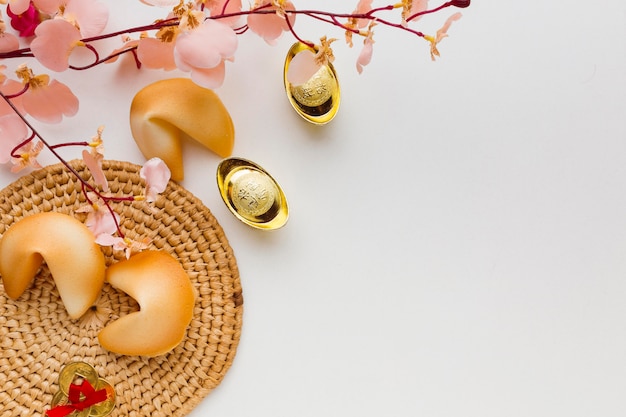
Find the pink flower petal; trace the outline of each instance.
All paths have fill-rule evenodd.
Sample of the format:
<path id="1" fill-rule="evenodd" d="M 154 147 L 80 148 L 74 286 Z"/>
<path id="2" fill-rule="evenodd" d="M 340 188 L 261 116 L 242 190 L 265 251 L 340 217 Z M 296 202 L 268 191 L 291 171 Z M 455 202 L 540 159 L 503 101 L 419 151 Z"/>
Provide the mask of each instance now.
<path id="1" fill-rule="evenodd" d="M 25 86 L 24 84 L 15 80 L 8 79 L 0 86 L 0 90 L 6 95 L 14 95 L 22 92 Z M 23 95 L 19 95 L 11 99 L 10 100 L 20 113 L 25 114 L 26 112 L 23 107 L 22 100 Z M 14 114 L 14 110 L 3 100 L 0 100 L 0 116 L 10 114 Z"/>
<path id="2" fill-rule="evenodd" d="M 222 85 L 225 78 L 225 61 L 222 61 L 217 67 L 205 69 L 197 68 L 191 70 L 191 78 L 193 82 L 205 88 L 210 89 L 214 89 L 218 88 Z"/>
<path id="3" fill-rule="evenodd" d="M 362 73 L 363 67 L 369 64 L 371 60 L 373 52 L 373 42 L 367 37 L 364 42 L 363 48 L 357 60 L 356 66 L 359 74 Z"/>
<path id="4" fill-rule="evenodd" d="M 67 2 L 67 0 L 33 0 L 34 6 L 40 11 L 46 14 L 53 15 L 59 12 L 62 6 L 64 6 Z"/>
<path id="5" fill-rule="evenodd" d="M 60 72 L 69 68 L 69 57 L 72 51 L 77 46 L 81 37 L 80 32 L 73 24 L 61 19 L 53 19 L 42 22 L 35 31 L 36 36 L 31 45 L 31 50 L 37 60 L 43 65 L 49 69 Z"/>
<path id="6" fill-rule="evenodd" d="M 0 140 L 0 163 L 4 164 L 11 160 L 11 153 L 15 147 L 25 140 L 28 134 L 28 129 L 24 122 L 16 114 L 7 114 L 9 115 L 0 116 L 0 136 L 3 140 Z"/>
<path id="7" fill-rule="evenodd" d="M 112 236 L 112 234 L 100 233 L 102 234 L 96 235 L 96 237 L 95 242 L 100 245 L 103 246 L 114 246 L 120 242 L 123 242 L 123 239 L 120 237 Z"/>
<path id="8" fill-rule="evenodd" d="M 289 26 L 285 18 L 277 13 L 272 13 L 270 14 L 251 14 L 248 16 L 247 23 L 250 30 L 263 38 L 269 45 L 274 45 L 283 32 L 289 30 Z M 295 10 L 294 5 L 287 0 L 283 6 L 285 10 Z M 295 13 L 287 16 L 292 27 L 295 23 Z M 265 10 L 277 9 L 272 6 L 272 8 L 265 8 Z M 263 5 L 270 4 L 267 1 Z"/>
<path id="9" fill-rule="evenodd" d="M 289 67 L 287 73 L 287 79 L 291 84 L 295 86 L 303 84 L 309 80 L 319 69 L 320 65 L 316 62 L 315 55 L 311 50 L 304 50 L 303 51 L 295 55 L 289 64 Z"/>
<path id="10" fill-rule="evenodd" d="M 85 164 L 89 170 L 94 180 L 95 184 L 101 187 L 103 191 L 107 192 L 109 189 L 108 181 L 102 169 L 102 155 L 98 154 L 95 155 L 87 150 L 83 150 L 82 154 L 83 160 Z"/>
<path id="11" fill-rule="evenodd" d="M 157 194 L 162 193 L 166 188 L 171 177 L 171 173 L 164 161 L 159 158 L 152 158 L 144 164 L 140 170 L 140 177 L 146 181 L 146 199 L 149 203 L 155 201 Z"/>
<path id="12" fill-rule="evenodd" d="M 117 230 L 117 225 L 120 219 L 119 215 L 115 214 L 115 219 L 112 213 L 104 206 L 100 206 L 97 210 L 90 211 L 85 222 L 85 224 L 97 239 L 105 236 L 105 240 L 109 239 Z"/>
<path id="13" fill-rule="evenodd" d="M 457 12 L 452 15 L 447 19 L 442 27 L 438 30 L 437 31 L 435 41 L 436 43 L 440 42 L 443 38 L 448 37 L 447 32 L 454 21 L 455 21 L 459 20 L 462 16 L 461 12 Z"/>
<path id="14" fill-rule="evenodd" d="M 372 4 L 373 0 L 360 0 L 356 8 L 353 13 L 356 14 L 364 14 L 368 12 L 372 9 Z M 359 28 L 364 28 L 362 27 L 368 26 L 367 25 L 369 21 L 368 19 L 357 19 L 356 23 L 356 27 Z"/>
<path id="15" fill-rule="evenodd" d="M 80 29 L 81 37 L 86 38 L 96 36 L 102 33 L 108 21 L 109 11 L 106 5 L 95 0 L 68 0 L 63 16 L 71 21 L 75 21 Z"/>
<path id="16" fill-rule="evenodd" d="M 28 113 L 38 120 L 48 123 L 58 123 L 62 121 L 63 116 L 72 116 L 77 113 L 79 104 L 78 99 L 65 84 L 52 80 L 49 85 L 35 87 L 28 90 L 27 94 L 24 94 L 22 99 L 24 108 Z"/>
<path id="17" fill-rule="evenodd" d="M 284 20 L 275 15 L 268 15 L 254 14 L 248 16 L 247 22 L 250 30 L 263 38 L 268 44 L 272 45 L 276 44 L 277 40 L 283 32 L 283 28 Z"/>
<path id="18" fill-rule="evenodd" d="M 214 20 L 208 20 L 193 31 L 181 33 L 177 38 L 174 52 L 177 63 L 182 62 L 186 65 L 196 68 L 212 68 L 217 66 L 224 59 L 228 59 L 234 56 L 238 42 L 237 36 L 233 30 L 225 24 Z"/>
<path id="19" fill-rule="evenodd" d="M 137 50 L 138 59 L 146 68 L 155 69 L 162 69 L 166 71 L 174 70 L 176 67 L 176 63 L 174 59 L 174 42 L 163 42 L 159 39 L 146 37 L 139 40 Z"/>
<path id="20" fill-rule="evenodd" d="M 0 33 L 0 53 L 8 52 L 19 49 L 19 42 L 18 38 L 14 35 L 10 33 Z"/>
<path id="21" fill-rule="evenodd" d="M 428 0 L 413 0 L 409 14 L 409 15 L 413 15 L 424 11 L 427 10 L 428 6 Z M 419 17 L 415 19 L 413 20 L 415 20 L 419 18 Z"/>
<path id="22" fill-rule="evenodd" d="M 9 5 L 9 6 L 11 10 L 14 14 L 19 15 L 27 11 L 30 5 L 30 0 L 10 0 Z"/>

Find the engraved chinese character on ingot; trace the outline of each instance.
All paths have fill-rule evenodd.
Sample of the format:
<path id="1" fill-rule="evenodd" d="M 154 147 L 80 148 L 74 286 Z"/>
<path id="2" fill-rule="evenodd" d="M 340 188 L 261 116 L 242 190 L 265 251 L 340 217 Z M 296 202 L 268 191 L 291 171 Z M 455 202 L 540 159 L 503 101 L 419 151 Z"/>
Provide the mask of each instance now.
<path id="1" fill-rule="evenodd" d="M 263 215 L 271 208 L 275 200 L 277 193 L 276 186 L 265 176 L 256 171 L 251 171 L 244 174 L 237 183 L 233 185 L 233 194 L 235 197 L 233 203 L 237 209 L 241 211 L 245 215 L 254 217 Z"/>
<path id="2" fill-rule="evenodd" d="M 332 96 L 332 92 L 329 86 L 334 85 L 332 76 L 327 67 L 323 66 L 305 83 L 298 86 L 292 87 L 292 94 L 297 101 L 303 105 L 310 107 L 320 106 L 329 100 Z"/>

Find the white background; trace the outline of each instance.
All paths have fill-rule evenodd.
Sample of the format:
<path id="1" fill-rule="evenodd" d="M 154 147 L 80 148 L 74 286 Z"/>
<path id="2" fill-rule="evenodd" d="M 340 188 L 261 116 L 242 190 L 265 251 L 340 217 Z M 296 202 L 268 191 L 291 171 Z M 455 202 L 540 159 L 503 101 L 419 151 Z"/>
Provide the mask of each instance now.
<path id="1" fill-rule="evenodd" d="M 323 128 L 309 125 L 295 114 L 286 99 L 282 83 L 282 61 L 293 40 L 288 34 L 272 47 L 251 33 L 241 36 L 235 62 L 227 65 L 226 83 L 217 91 L 232 115 L 237 133 L 234 155 L 251 159 L 265 167 L 284 187 L 292 214 L 285 228 L 272 232 L 257 231 L 237 221 L 221 202 L 214 177 L 219 157 L 193 143 L 185 143 L 186 188 L 202 199 L 221 223 L 237 256 L 245 298 L 244 326 L 237 356 L 225 379 L 190 416 L 250 417 L 371 416 L 473 417 L 626 416 L 626 4 L 621 0 L 535 2 L 486 0 L 473 2 L 440 45 L 441 59 L 431 63 L 426 41 L 378 25 L 373 61 L 359 77 L 354 66 L 361 45 L 349 50 L 341 40 L 335 43 L 336 66 L 342 87 L 342 105 L 336 120 Z M 127 111 L 134 93 L 151 81 L 181 74 L 135 70 L 129 60 L 87 71 L 55 74 L 81 98 L 80 113 L 59 125 L 40 127 L 51 141 L 89 139 L 104 124 L 107 158 L 144 162 L 130 134 Z M 110 30 L 147 23 L 164 13 L 131 0 L 111 0 Z M 299 18 L 295 27 L 304 38 L 344 37 L 340 31 Z M 357 1 L 293 0 L 297 7 L 351 12 Z M 432 34 L 453 11 L 449 9 L 421 20 L 416 27 Z M 1 166 L 3 186 L 18 178 Z M 67 150 L 68 160 L 79 156 L 79 150 Z"/>

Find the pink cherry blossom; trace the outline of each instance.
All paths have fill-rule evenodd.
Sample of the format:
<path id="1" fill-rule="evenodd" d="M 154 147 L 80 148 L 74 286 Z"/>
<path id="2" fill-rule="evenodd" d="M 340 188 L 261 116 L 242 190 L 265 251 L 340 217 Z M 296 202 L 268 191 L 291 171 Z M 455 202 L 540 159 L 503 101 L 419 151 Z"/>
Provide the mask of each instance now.
<path id="1" fill-rule="evenodd" d="M 81 37 L 86 38 L 92 37 L 101 34 L 107 24 L 109 13 L 106 5 L 96 0 L 67 0 L 63 14 L 63 18 L 78 27 L 80 31 Z"/>
<path id="2" fill-rule="evenodd" d="M 175 41 L 165 41 L 156 38 L 144 37 L 139 40 L 137 46 L 137 55 L 139 60 L 146 68 L 155 69 L 162 69 L 166 71 L 170 71 L 176 69 L 176 63 L 174 59 L 174 53 Z"/>
<path id="3" fill-rule="evenodd" d="M 95 238 L 96 243 L 102 246 L 112 246 L 114 250 L 120 251 L 124 251 L 127 259 L 134 253 L 146 249 L 149 245 L 152 240 L 145 238 L 140 241 L 133 240 L 127 237 L 122 237 L 102 234 Z"/>
<path id="4" fill-rule="evenodd" d="M 117 231 L 117 226 L 116 219 L 119 223 L 119 215 L 110 212 L 106 206 L 102 205 L 103 206 L 98 206 L 97 210 L 93 210 L 88 215 L 85 224 L 94 235 L 96 239 L 101 236 L 110 236 Z"/>
<path id="5" fill-rule="evenodd" d="M 195 29 L 199 26 L 206 20 L 206 16 L 203 11 L 194 9 L 191 3 L 181 7 L 175 14 L 179 17 L 179 24 L 178 26 L 181 31 L 191 31 Z"/>
<path id="6" fill-rule="evenodd" d="M 79 103 L 77 98 L 66 85 L 56 80 L 49 81 L 49 76 L 37 76 L 34 83 L 31 79 L 30 87 L 22 96 L 22 103 L 25 111 L 38 120 L 48 123 L 58 123 L 62 121 L 63 116 L 69 117 L 75 115 L 78 111 Z"/>
<path id="7" fill-rule="evenodd" d="M 224 75 L 224 60 L 232 59 L 236 50 L 238 42 L 237 36 L 231 27 L 221 22 L 209 19 L 203 22 L 193 30 L 185 31 L 178 35 L 174 49 L 174 57 L 177 67 L 183 71 L 190 72 L 192 79 L 201 85 L 208 88 L 216 88 L 222 84 Z"/>
<path id="8" fill-rule="evenodd" d="M 15 147 L 16 147 L 26 139 L 28 134 L 28 129 L 25 123 L 21 119 L 20 117 L 14 114 L 8 114 L 0 116 L 0 142 L 0 163 L 5 164 L 11 160 L 11 154 Z"/>
<path id="9" fill-rule="evenodd" d="M 93 234 L 96 240 L 100 237 L 105 236 L 111 236 L 117 232 L 120 216 L 116 213 L 112 212 L 100 198 L 90 193 L 89 198 L 89 202 L 75 210 L 78 213 L 87 213 L 85 224 Z"/>
<path id="10" fill-rule="evenodd" d="M 7 14 L 11 19 L 11 25 L 17 32 L 18 30 L 20 36 L 25 37 L 33 36 L 36 28 L 41 22 L 41 17 L 38 11 L 33 4 L 27 2 L 28 7 L 22 13 L 15 13 L 13 8 L 10 5 L 6 10 Z M 20 10 L 23 5 L 20 4 Z"/>
<path id="11" fill-rule="evenodd" d="M 164 161 L 159 158 L 152 158 L 145 163 L 140 170 L 140 177 L 146 181 L 146 201 L 153 202 L 156 200 L 156 196 L 165 190 L 171 177 L 171 173 Z"/>
<path id="12" fill-rule="evenodd" d="M 54 71 L 61 72 L 69 69 L 69 57 L 73 50 L 78 46 L 82 46 L 80 31 L 74 25 L 67 21 L 62 19 L 53 19 L 42 22 L 35 31 L 36 36 L 31 45 L 31 50 L 36 59 L 44 66 Z"/>
<path id="13" fill-rule="evenodd" d="M 232 58 L 236 50 L 238 42 L 235 32 L 228 26 L 218 21 L 210 20 L 206 20 L 194 30 L 184 32 L 179 35 L 176 41 L 175 53 L 179 59 L 193 67 L 206 68 L 212 68 L 218 65 L 222 60 Z"/>
<path id="14" fill-rule="evenodd" d="M 18 172 L 28 167 L 36 169 L 42 168 L 41 164 L 37 160 L 37 158 L 44 146 L 43 142 L 39 141 L 33 141 L 31 140 L 17 150 L 18 157 L 12 158 L 13 167 L 11 168 L 11 172 Z"/>
<path id="15" fill-rule="evenodd" d="M 269 44 L 273 46 L 284 31 L 290 31 L 289 26 L 294 26 L 295 22 L 295 14 L 288 14 L 284 12 L 290 10 L 295 10 L 294 5 L 289 1 L 281 1 L 282 5 L 280 8 L 276 6 L 277 1 L 261 0 L 257 0 L 253 9 L 263 8 L 263 10 L 275 10 L 277 13 L 261 14 L 252 14 L 248 15 L 247 23 L 250 30 L 263 38 Z"/>

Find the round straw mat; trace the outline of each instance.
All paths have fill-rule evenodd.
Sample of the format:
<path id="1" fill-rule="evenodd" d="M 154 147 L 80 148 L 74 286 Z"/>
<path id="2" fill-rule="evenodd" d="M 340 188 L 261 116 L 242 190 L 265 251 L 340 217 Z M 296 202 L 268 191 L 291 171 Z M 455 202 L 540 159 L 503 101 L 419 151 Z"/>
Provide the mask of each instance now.
<path id="1" fill-rule="evenodd" d="M 242 292 L 236 260 L 221 227 L 208 209 L 195 196 L 171 181 L 167 189 L 151 204 L 140 202 L 112 204 L 121 218 L 121 230 L 131 239 L 152 238 L 150 248 L 167 251 L 179 260 L 191 279 L 197 294 L 194 316 L 183 341 L 171 353 L 153 358 L 117 355 L 106 351 L 98 344 L 97 335 L 104 326 L 120 317 L 138 309 L 137 303 L 130 297 L 106 284 L 97 303 L 78 321 L 68 317 L 45 264 L 29 289 L 16 301 L 7 297 L 0 285 L 0 417 L 43 416 L 50 407 L 53 394 L 59 390 L 57 378 L 62 367 L 71 362 L 83 361 L 92 365 L 102 377 L 114 386 L 118 402 L 111 416 L 185 416 L 213 389 L 220 383 L 233 361 L 240 337 L 243 308 Z M 74 211 L 85 202 L 79 181 L 60 163 L 26 175 L 0 192 L 0 234 L 23 217 L 42 211 L 56 211 L 81 216 Z M 105 161 L 103 167 L 113 195 L 141 195 L 144 189 L 138 166 L 126 162 Z M 108 265 L 125 257 L 123 253 L 103 248 Z M 88 179 L 89 175 L 82 162 L 72 161 L 71 165 L 83 178 Z"/>

